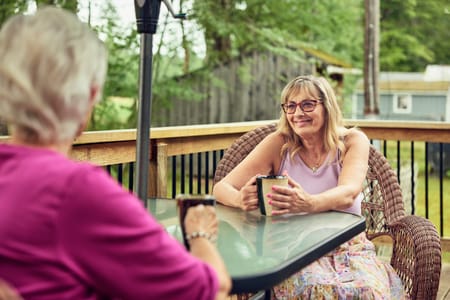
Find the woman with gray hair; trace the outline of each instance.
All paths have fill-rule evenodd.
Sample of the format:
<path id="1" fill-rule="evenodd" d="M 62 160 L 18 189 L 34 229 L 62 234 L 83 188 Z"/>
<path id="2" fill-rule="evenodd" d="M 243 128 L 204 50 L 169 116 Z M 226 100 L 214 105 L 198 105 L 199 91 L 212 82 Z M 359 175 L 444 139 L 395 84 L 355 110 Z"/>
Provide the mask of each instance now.
<path id="1" fill-rule="evenodd" d="M 149 214 L 137 198 L 125 190 L 102 169 L 89 164 L 72 161 L 68 157 L 72 142 L 84 129 L 94 105 L 100 98 L 106 72 L 107 54 L 103 44 L 89 27 L 78 20 L 72 13 L 52 7 L 46 7 L 29 16 L 19 15 L 10 18 L 0 30 L 0 118 L 8 123 L 11 133 L 9 142 L 0 146 L 0 277 L 26 299 L 225 299 L 231 287 L 231 281 L 219 253 L 208 237 L 217 235 L 218 223 L 214 208 L 201 206 L 189 209 L 185 223 L 186 233 L 195 237 L 190 240 L 190 253 L 178 242 L 167 234 L 163 227 Z"/>

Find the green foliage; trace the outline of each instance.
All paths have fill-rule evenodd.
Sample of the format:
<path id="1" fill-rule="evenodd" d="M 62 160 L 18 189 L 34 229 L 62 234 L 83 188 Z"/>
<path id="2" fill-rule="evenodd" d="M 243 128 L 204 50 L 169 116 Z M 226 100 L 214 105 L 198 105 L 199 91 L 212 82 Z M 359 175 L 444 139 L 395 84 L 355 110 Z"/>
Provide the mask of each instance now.
<path id="1" fill-rule="evenodd" d="M 253 26 L 249 26 L 249 32 L 254 36 L 258 36 L 259 40 L 260 38 L 259 45 L 259 50 L 263 51 L 268 51 L 272 53 L 284 56 L 288 58 L 294 62 L 298 62 L 305 61 L 306 58 L 303 50 L 300 50 L 304 47 L 313 48 L 314 46 L 305 42 L 300 41 L 295 39 L 292 34 L 284 30 L 278 29 L 260 28 Z M 246 51 L 254 50 L 258 50 L 258 49 L 250 49 L 250 46 Z"/>
<path id="2" fill-rule="evenodd" d="M 78 11 L 78 0 L 35 0 L 37 7 L 39 7 L 45 5 L 52 5 L 60 7 L 71 11 L 75 13 Z"/>
<path id="3" fill-rule="evenodd" d="M 0 25 L 4 23 L 4 21 L 14 14 L 18 14 L 26 12 L 29 7 L 33 5 L 37 7 L 45 5 L 54 5 L 71 11 L 76 13 L 78 8 L 78 0 L 2 0 L 0 7 Z"/>
<path id="4" fill-rule="evenodd" d="M 417 1 L 413 0 L 404 1 L 397 0 L 393 1 L 380 1 L 380 29 L 381 33 L 380 48 L 380 69 L 384 71 L 399 71 L 422 72 L 427 64 L 450 64 L 450 43 L 449 18 L 450 18 L 448 1 L 444 0 Z"/>
<path id="5" fill-rule="evenodd" d="M 136 113 L 136 100 L 131 98 L 119 99 L 108 98 L 105 99 L 95 106 L 90 122 L 88 126 L 88 130 L 100 130 L 119 129 L 123 129 L 134 128 L 137 120 Z"/>
<path id="6" fill-rule="evenodd" d="M 0 25 L 4 23 L 10 16 L 17 13 L 21 13 L 25 11 L 28 5 L 29 0 L 2 0 L 2 4 L 0 6 Z"/>
<path id="7" fill-rule="evenodd" d="M 287 0 L 281 1 L 251 0 L 244 1 L 232 0 L 217 1 L 213 0 L 196 0 L 193 5 L 194 17 L 204 31 L 207 47 L 208 57 L 214 59 L 227 58 L 254 50 L 267 50 L 287 54 L 281 50 L 294 41 L 310 44 L 319 49 L 361 68 L 363 64 L 364 1 L 356 0 L 321 0 L 315 1 L 301 0 L 291 1 Z M 392 1 L 380 1 L 380 69 L 384 71 L 422 71 L 427 64 L 450 64 L 450 51 L 449 10 L 448 1 L 442 0 L 419 1 L 413 0 L 404 1 L 394 0 Z M 223 41 L 229 41 L 230 47 L 218 47 Z M 217 51 L 229 51 L 228 55 L 217 55 Z"/>
<path id="8" fill-rule="evenodd" d="M 115 6 L 108 0 L 102 8 L 103 22 L 94 28 L 104 40 L 106 47 L 107 45 L 109 55 L 108 60 L 108 71 L 103 93 L 103 101 L 95 107 L 88 130 L 118 129 L 123 128 L 135 128 L 137 119 L 136 115 L 136 103 L 138 90 L 139 50 L 139 45 L 138 36 L 135 28 L 125 28 L 118 23 L 119 17 Z M 130 100 L 128 105 L 118 104 L 113 100 L 108 98 L 111 96 L 129 98 Z"/>
<path id="9" fill-rule="evenodd" d="M 111 95 L 125 97 L 136 97 L 137 93 L 137 83 L 139 64 L 139 42 L 137 33 L 135 28 L 124 28 L 118 22 L 119 18 L 116 9 L 109 0 L 103 8 L 104 23 L 96 28 L 100 35 L 105 37 L 105 43 L 109 51 L 108 70 L 108 75 L 104 90 L 105 96 Z"/>
<path id="10" fill-rule="evenodd" d="M 153 111 L 156 115 L 159 109 L 170 107 L 173 98 L 197 101 L 206 96 L 192 90 L 196 83 L 212 76 L 212 68 L 235 57 L 242 57 L 243 64 L 238 70 L 240 77 L 251 81 L 245 65 L 245 54 L 254 51 L 267 51 L 287 57 L 294 62 L 307 59 L 302 49 L 308 48 L 322 51 L 357 68 L 363 68 L 364 1 L 357 0 L 190 0 L 183 0 L 179 2 L 191 17 L 183 22 L 175 21 L 168 15 L 161 15 L 154 41 L 153 74 Z M 413 0 L 380 1 L 380 70 L 385 71 L 422 71 L 427 64 L 450 64 L 450 53 L 449 8 L 446 0 L 417 1 Z M 114 128 L 132 128 L 136 126 L 136 105 L 139 87 L 139 36 L 134 28 L 125 28 L 119 21 L 118 13 L 110 0 L 104 0 L 101 24 L 95 27 L 109 49 L 108 74 L 104 89 L 104 101 L 95 110 L 90 129 L 98 129 L 107 126 Z M 41 5 L 45 4 L 56 5 L 75 11 L 79 9 L 79 0 L 3 0 L 0 6 L 0 23 L 12 14 L 24 12 L 32 4 Z M 112 96 L 130 98 L 130 104 L 124 108 L 107 97 Z M 196 46 L 206 44 L 206 56 L 198 55 Z M 348 100 L 347 92 L 353 85 L 346 76 L 344 98 Z M 223 87 L 227 84 L 213 78 L 213 84 Z M 124 115 L 117 112 L 119 107 L 125 110 Z M 181 38 L 176 32 L 182 32 Z M 344 112 L 347 104 L 344 100 Z M 174 79 L 181 76 L 183 80 Z M 85 0 L 90 4 L 93 0 Z"/>
<path id="11" fill-rule="evenodd" d="M 261 0 L 239 1 L 227 0 L 229 1 L 202 0 L 194 2 L 193 9 L 195 18 L 205 32 L 205 36 L 208 52 L 208 57 L 220 57 L 211 52 L 218 51 L 230 51 L 229 55 L 221 57 L 228 57 L 256 50 L 267 50 L 290 55 L 286 46 L 295 43 L 308 44 L 334 55 L 344 60 L 353 61 L 355 57 L 362 61 L 362 26 L 354 26 L 362 24 L 363 8 L 360 1 L 355 0 L 289 1 L 265 1 Z M 213 46 L 218 44 L 217 39 L 224 39 L 228 37 L 232 47 L 228 49 L 224 47 L 218 48 Z"/>
<path id="12" fill-rule="evenodd" d="M 398 30 L 385 32 L 381 38 L 381 45 L 390 45 L 392 49 L 389 49 L 389 55 L 384 55 L 380 56 L 380 67 L 385 71 L 402 71 L 404 72 L 413 71 L 413 68 L 420 68 L 424 67 L 423 62 L 427 61 L 432 62 L 434 56 L 432 51 L 425 45 L 420 43 L 415 37 Z M 416 71 L 422 71 L 422 69 L 417 69 Z"/>

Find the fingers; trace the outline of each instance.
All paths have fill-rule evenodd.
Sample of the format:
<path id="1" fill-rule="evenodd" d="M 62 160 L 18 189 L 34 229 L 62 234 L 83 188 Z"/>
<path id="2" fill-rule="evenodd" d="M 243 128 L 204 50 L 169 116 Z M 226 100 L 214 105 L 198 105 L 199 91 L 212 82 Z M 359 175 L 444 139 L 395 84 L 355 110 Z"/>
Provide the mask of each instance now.
<path id="1" fill-rule="evenodd" d="M 256 178 L 260 175 L 258 174 L 252 177 L 246 182 L 245 186 L 256 185 Z"/>
<path id="2" fill-rule="evenodd" d="M 258 209 L 259 205 L 258 205 L 257 201 L 252 201 L 252 203 L 247 202 L 242 208 L 242 209 L 246 211 L 250 211 Z"/>
<path id="3" fill-rule="evenodd" d="M 267 196 L 271 199 L 269 203 L 275 208 L 273 209 L 290 209 L 292 206 L 292 198 L 289 197 L 284 195 L 278 194 L 270 194 Z"/>
<path id="4" fill-rule="evenodd" d="M 241 206 L 243 210 L 248 211 L 254 210 L 258 208 L 258 204 L 257 193 L 255 192 L 249 191 L 251 192 L 246 191 L 242 191 L 242 199 L 241 201 L 242 205 Z"/>
<path id="5" fill-rule="evenodd" d="M 287 174 L 287 172 L 283 175 L 287 176 L 288 180 L 288 185 L 294 188 L 299 187 L 301 186 L 293 179 Z"/>
<path id="6" fill-rule="evenodd" d="M 279 209 L 275 210 L 276 209 L 272 210 L 272 216 L 276 216 L 283 215 L 290 213 L 291 212 L 287 209 Z"/>
<path id="7" fill-rule="evenodd" d="M 241 208 L 246 211 L 254 210 L 258 208 L 257 188 L 256 185 L 256 176 L 254 176 L 242 187 L 240 191 L 241 203 Z"/>
<path id="8" fill-rule="evenodd" d="M 198 232 L 202 231 L 209 233 L 213 235 L 217 234 L 218 228 L 218 221 L 214 206 L 207 205 L 207 206 L 201 204 L 196 206 L 189 208 L 186 215 L 185 222 L 186 232 L 189 233 L 197 231 Z"/>

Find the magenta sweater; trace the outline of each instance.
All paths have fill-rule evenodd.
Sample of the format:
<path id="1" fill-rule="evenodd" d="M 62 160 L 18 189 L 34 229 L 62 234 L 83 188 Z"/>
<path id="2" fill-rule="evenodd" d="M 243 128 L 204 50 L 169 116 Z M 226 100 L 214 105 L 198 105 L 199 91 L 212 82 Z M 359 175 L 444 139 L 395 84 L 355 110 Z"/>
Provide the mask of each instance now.
<path id="1" fill-rule="evenodd" d="M 218 280 L 214 270 L 188 253 L 180 243 L 168 235 L 165 231 L 146 210 L 139 200 L 120 186 L 100 168 L 84 163 L 77 163 L 53 151 L 0 144 L 0 277 L 15 286 L 26 300 L 97 299 L 213 299 L 218 289 Z"/>

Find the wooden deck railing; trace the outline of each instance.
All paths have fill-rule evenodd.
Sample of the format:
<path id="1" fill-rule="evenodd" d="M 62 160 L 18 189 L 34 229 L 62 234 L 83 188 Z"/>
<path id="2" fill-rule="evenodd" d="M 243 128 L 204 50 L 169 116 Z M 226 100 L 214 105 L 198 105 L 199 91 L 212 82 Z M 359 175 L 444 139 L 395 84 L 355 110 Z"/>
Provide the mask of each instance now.
<path id="1" fill-rule="evenodd" d="M 257 127 L 278 121 L 276 120 L 185 126 L 151 128 L 151 147 L 149 155 L 150 163 L 148 196 L 168 196 L 167 185 L 169 173 L 169 158 L 176 156 L 226 149 L 233 141 L 244 133 Z M 136 158 L 136 129 L 129 130 L 116 130 L 92 132 L 86 132 L 75 141 L 71 155 L 75 160 L 88 161 L 101 166 L 105 166 L 135 162 Z M 415 142 L 450 143 L 450 124 L 437 122 L 412 122 L 357 120 L 345 120 L 346 126 L 356 126 L 366 133 L 371 140 L 406 142 L 411 142 L 413 146 Z M 440 205 L 441 223 L 439 227 L 443 228 L 444 203 L 444 196 L 441 191 L 441 199 L 430 199 L 431 202 L 439 201 Z M 443 238 L 443 249 L 450 252 L 450 238 Z M 0 141 L 8 139 L 8 137 L 0 137 Z M 413 159 L 421 160 L 426 158 L 422 157 Z M 441 236 L 444 236 L 441 228 Z"/>
<path id="2" fill-rule="evenodd" d="M 148 196 L 167 196 L 167 182 L 168 158 L 174 156 L 209 151 L 226 149 L 234 140 L 245 132 L 262 125 L 266 124 L 271 121 L 260 121 L 256 122 L 234 123 L 206 125 L 162 127 L 151 129 L 151 143 L 149 156 L 150 162 Z M 75 141 L 71 156 L 76 160 L 85 161 L 89 161 L 95 164 L 102 166 L 133 162 L 136 160 L 136 129 L 128 130 L 114 130 L 108 131 L 86 132 Z"/>

